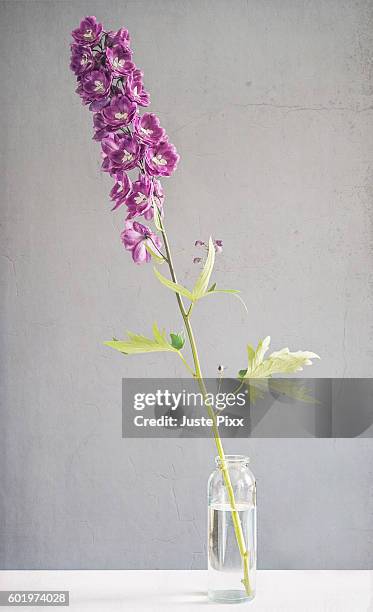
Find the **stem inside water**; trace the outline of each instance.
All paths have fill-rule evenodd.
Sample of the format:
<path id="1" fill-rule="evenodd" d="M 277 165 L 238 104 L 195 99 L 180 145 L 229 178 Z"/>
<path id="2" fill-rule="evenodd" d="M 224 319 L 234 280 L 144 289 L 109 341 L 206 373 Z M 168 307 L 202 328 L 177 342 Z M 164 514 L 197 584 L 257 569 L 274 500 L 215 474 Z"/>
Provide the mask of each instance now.
<path id="1" fill-rule="evenodd" d="M 186 312 L 181 295 L 176 293 L 177 302 L 182 316 L 187 333 L 192 353 L 195 370 L 194 376 L 197 380 L 201 392 L 204 398 L 206 408 L 209 416 L 213 423 L 212 427 L 216 446 L 221 462 L 221 468 L 230 503 L 232 519 L 237 543 L 242 560 L 243 568 L 243 578 L 241 581 L 245 588 L 246 594 L 250 596 L 252 592 L 249 574 L 249 551 L 247 550 L 242 528 L 241 522 L 237 508 L 233 489 L 222 443 L 219 433 L 215 413 L 213 407 L 207 399 L 207 389 L 203 377 L 200 364 L 197 347 L 192 327 L 190 321 L 190 317 L 192 310 L 192 304 Z M 167 236 L 162 220 L 159 214 L 159 223 L 166 251 L 166 255 L 171 277 L 173 282 L 177 284 L 177 280 Z"/>

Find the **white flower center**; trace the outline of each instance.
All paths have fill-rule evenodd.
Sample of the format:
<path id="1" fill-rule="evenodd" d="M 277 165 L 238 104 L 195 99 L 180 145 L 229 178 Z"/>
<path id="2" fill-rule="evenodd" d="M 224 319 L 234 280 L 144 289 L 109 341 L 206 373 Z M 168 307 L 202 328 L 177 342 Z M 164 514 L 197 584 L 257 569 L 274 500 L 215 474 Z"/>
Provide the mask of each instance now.
<path id="1" fill-rule="evenodd" d="M 159 155 L 153 157 L 152 159 L 153 163 L 160 166 L 164 166 L 167 165 L 167 160 L 164 158 L 163 158 L 161 154 L 157 154 Z"/>
<path id="2" fill-rule="evenodd" d="M 147 136 L 152 134 L 153 132 L 152 130 L 141 127 L 140 126 L 140 131 L 144 133 L 146 136 L 147 134 Z"/>
<path id="3" fill-rule="evenodd" d="M 89 30 L 86 30 L 83 36 L 84 38 L 89 39 L 93 37 L 92 29 L 87 29 Z"/>
<path id="4" fill-rule="evenodd" d="M 123 163 L 134 160 L 133 159 L 133 155 L 126 150 L 124 150 L 124 154 L 122 160 Z"/>
<path id="5" fill-rule="evenodd" d="M 128 117 L 128 113 L 124 113 L 117 112 L 114 116 L 116 120 L 127 119 Z"/>
<path id="6" fill-rule="evenodd" d="M 134 199 L 137 205 L 141 204 L 147 200 L 147 198 L 143 193 L 139 192 L 138 193 L 138 194 Z"/>
<path id="7" fill-rule="evenodd" d="M 96 80 L 95 83 L 95 91 L 98 92 L 104 92 L 105 90 L 104 86 L 102 82 L 98 80 Z"/>
<path id="8" fill-rule="evenodd" d="M 114 68 L 122 68 L 124 66 L 125 62 L 125 60 L 123 59 L 119 59 L 117 56 L 115 59 L 114 57 L 113 64 Z"/>
<path id="9" fill-rule="evenodd" d="M 88 59 L 88 55 L 86 54 L 85 53 L 82 57 L 81 61 L 81 65 L 84 66 L 87 64 L 89 60 Z"/>

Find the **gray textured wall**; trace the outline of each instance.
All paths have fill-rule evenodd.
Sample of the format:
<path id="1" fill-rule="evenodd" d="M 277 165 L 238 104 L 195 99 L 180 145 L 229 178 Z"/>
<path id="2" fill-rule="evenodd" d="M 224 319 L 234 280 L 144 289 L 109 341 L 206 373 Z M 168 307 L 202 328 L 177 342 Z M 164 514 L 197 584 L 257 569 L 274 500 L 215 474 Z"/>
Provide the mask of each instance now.
<path id="1" fill-rule="evenodd" d="M 1 2 L 1 34 L 2 236 L 1 240 L 2 318 L 2 397 L 0 459 L 0 567 L 7 568 L 203 568 L 205 563 L 206 479 L 213 465 L 214 450 L 209 441 L 141 441 L 121 439 L 121 376 L 183 374 L 172 355 L 126 359 L 104 347 L 101 342 L 128 329 L 146 332 L 153 319 L 177 329 L 180 325 L 172 295 L 159 289 L 149 267 L 135 268 L 118 240 L 124 214 L 109 213 L 109 178 L 99 173 L 99 146 L 91 140 L 91 117 L 74 93 L 74 80 L 68 69 L 70 31 L 84 14 L 94 14 L 112 29 L 124 24 L 131 30 L 136 62 L 144 71 L 153 106 L 182 156 L 179 171 L 167 184 L 167 220 L 181 277 L 188 283 L 196 271 L 190 264 L 194 240 L 211 234 L 225 241 L 225 251 L 216 264 L 216 279 L 227 286 L 241 288 L 250 308 L 247 318 L 237 301 L 223 297 L 198 306 L 194 317 L 206 373 L 213 375 L 220 361 L 233 373 L 245 363 L 245 344 L 271 333 L 274 347 L 311 348 L 323 357 L 313 376 L 370 376 L 372 371 L 372 273 L 371 229 L 372 89 L 369 74 L 372 51 L 372 1 L 191 0 L 111 1 L 102 2 Z M 373 562 L 373 443 L 371 439 L 227 441 L 227 449 L 250 454 L 259 485 L 259 556 L 261 568 L 370 568 Z"/>

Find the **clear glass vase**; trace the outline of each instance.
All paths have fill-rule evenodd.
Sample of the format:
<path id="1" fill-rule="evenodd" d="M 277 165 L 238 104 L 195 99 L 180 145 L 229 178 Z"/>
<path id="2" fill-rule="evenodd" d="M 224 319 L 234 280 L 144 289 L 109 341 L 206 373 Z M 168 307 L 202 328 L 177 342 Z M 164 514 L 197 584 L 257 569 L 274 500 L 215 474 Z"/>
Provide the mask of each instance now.
<path id="1" fill-rule="evenodd" d="M 234 495 L 236 513 L 235 518 L 232 513 L 231 497 L 227 488 L 220 458 L 216 458 L 216 468 L 209 478 L 208 485 L 208 594 L 210 600 L 223 603 L 232 603 L 252 600 L 255 596 L 256 552 L 256 483 L 255 478 L 248 466 L 249 458 L 242 455 L 226 455 L 226 463 Z M 248 581 L 245 586 L 245 573 L 244 560 L 240 550 L 237 538 L 238 525 L 237 516 L 238 515 L 247 556 L 247 573 Z"/>

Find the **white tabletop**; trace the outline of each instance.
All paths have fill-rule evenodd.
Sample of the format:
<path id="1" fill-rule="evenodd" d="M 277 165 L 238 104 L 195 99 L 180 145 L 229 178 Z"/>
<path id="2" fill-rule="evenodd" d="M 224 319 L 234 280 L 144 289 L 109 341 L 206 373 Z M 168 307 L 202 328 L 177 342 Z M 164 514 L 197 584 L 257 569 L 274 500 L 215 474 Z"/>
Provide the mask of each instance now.
<path id="1" fill-rule="evenodd" d="M 94 610 L 102 612 L 123 611 L 162 611 L 166 610 L 195 611 L 202 610 L 221 611 L 231 606 L 208 603 L 206 595 L 207 576 L 205 571 L 176 571 L 160 570 L 140 571 L 0 571 L 0 590 L 70 590 L 70 607 L 60 608 L 76 612 Z M 373 611 L 373 571 L 259 571 L 257 579 L 257 595 L 254 601 L 237 605 L 253 612 L 261 611 L 272 612 L 364 612 Z M 41 610 L 46 608 L 25 606 L 25 610 Z M 20 607 L 8 608 L 1 609 L 21 610 Z"/>

